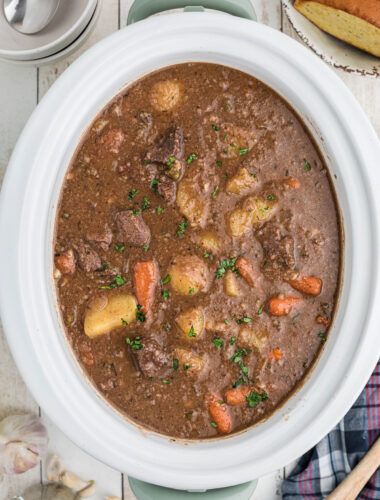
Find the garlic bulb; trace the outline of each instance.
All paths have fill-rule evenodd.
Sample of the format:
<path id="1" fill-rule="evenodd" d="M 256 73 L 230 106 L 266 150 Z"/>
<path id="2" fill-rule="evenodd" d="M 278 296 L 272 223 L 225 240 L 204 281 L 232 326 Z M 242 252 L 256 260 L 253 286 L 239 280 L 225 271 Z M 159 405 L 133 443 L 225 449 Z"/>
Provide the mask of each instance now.
<path id="1" fill-rule="evenodd" d="M 47 452 L 48 437 L 46 429 L 37 416 L 31 415 L 15 415 L 9 416 L 0 422 L 0 473 L 11 474 L 17 474 L 22 473 L 37 465 Z"/>
<path id="2" fill-rule="evenodd" d="M 64 473 L 65 469 L 65 465 L 63 461 L 60 457 L 56 455 L 52 455 L 48 461 L 46 467 L 46 477 L 48 481 L 51 481 L 57 483 L 61 480 L 60 479 L 61 475 Z"/>

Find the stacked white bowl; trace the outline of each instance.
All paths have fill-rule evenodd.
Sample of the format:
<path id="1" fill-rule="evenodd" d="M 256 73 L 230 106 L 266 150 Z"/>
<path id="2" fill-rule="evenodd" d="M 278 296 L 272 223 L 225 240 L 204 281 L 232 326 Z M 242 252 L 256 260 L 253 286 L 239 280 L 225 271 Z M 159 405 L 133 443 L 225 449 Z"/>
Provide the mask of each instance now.
<path id="1" fill-rule="evenodd" d="M 101 0 L 65 0 L 60 2 L 56 13 L 48 25 L 41 31 L 32 35 L 23 34 L 14 30 L 7 22 L 2 8 L 0 8 L 0 59 L 17 64 L 30 65 L 41 65 L 66 56 L 72 52 L 86 40 L 96 22 L 100 8 Z"/>

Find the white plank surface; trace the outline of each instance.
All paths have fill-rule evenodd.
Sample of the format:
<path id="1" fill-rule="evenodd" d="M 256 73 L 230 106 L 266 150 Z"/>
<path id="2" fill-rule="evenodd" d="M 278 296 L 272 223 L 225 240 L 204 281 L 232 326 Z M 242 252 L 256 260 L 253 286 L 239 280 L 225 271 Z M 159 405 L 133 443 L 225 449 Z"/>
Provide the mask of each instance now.
<path id="1" fill-rule="evenodd" d="M 133 0 L 103 0 L 102 10 L 96 27 L 82 48 L 70 57 L 57 63 L 39 68 L 24 68 L 0 62 L 0 183 L 12 150 L 24 124 L 37 103 L 62 72 L 85 50 L 105 36 L 126 24 L 127 14 Z M 48 428 L 50 437 L 50 454 L 54 453 L 63 457 L 68 468 L 86 479 L 96 479 L 99 485 L 99 490 L 93 500 L 102 500 L 106 495 L 121 497 L 125 500 L 134 500 L 135 498 L 129 487 L 128 481 L 120 474 L 87 455 L 66 438 L 46 416 L 42 414 L 43 419 Z M 11 413 L 24 412 L 38 412 L 38 407 L 29 393 L 19 375 L 8 349 L 3 333 L 0 328 L 0 418 Z M 372 122 L 380 136 L 380 82 L 345 73 L 341 70 L 335 70 L 355 95 Z M 293 37 L 297 38 L 281 8 L 281 0 L 252 0 L 258 15 L 258 20 Z M 37 468 L 21 476 L 5 478 L 0 484 L 0 500 L 6 500 L 13 495 L 21 493 L 27 486 L 38 483 L 45 475 L 45 463 L 41 469 Z M 294 464 L 291 464 L 260 479 L 258 488 L 253 496 L 253 500 L 276 500 L 281 498 L 280 488 L 283 477 L 290 472 Z"/>

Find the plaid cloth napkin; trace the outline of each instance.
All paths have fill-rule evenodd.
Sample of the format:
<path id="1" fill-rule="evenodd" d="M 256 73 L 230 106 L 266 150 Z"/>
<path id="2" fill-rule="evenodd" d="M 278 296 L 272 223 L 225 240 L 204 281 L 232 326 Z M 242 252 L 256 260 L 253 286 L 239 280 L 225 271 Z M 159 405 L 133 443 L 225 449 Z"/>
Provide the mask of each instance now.
<path id="1" fill-rule="evenodd" d="M 353 406 L 339 424 L 313 448 L 303 455 L 289 477 L 284 480 L 282 487 L 283 500 L 321 500 L 334 490 L 337 486 L 356 465 L 371 446 L 380 434 L 380 360 L 368 383 Z M 365 486 L 357 498 L 361 500 L 380 500 L 380 469 L 378 469 Z"/>

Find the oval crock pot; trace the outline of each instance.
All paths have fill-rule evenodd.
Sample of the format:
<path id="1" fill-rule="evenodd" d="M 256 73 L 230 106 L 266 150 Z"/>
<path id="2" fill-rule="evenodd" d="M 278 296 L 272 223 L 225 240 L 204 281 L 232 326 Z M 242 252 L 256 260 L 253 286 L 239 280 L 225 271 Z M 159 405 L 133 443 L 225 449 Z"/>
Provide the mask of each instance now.
<path id="1" fill-rule="evenodd" d="M 380 354 L 380 338 L 375 306 L 380 303 L 379 278 L 380 148 L 375 133 L 355 99 L 331 70 L 312 53 L 290 38 L 263 25 L 221 14 L 191 12 L 154 17 L 117 32 L 95 45 L 70 66 L 51 88 L 38 106 L 24 129 L 11 158 L 1 195 L 0 236 L 1 281 L 0 286 L 1 312 L 8 341 L 19 370 L 35 398 L 53 421 L 80 447 L 109 466 L 145 481 L 179 489 L 223 487 L 244 482 L 267 473 L 295 459 L 322 438 L 350 408 L 365 384 Z M 223 64 L 249 73 L 272 87 L 296 109 L 310 129 L 325 156 L 340 203 L 345 231 L 344 279 L 339 308 L 322 356 L 307 382 L 283 407 L 264 423 L 227 438 L 185 443 L 142 430 L 123 418 L 104 401 L 85 378 L 73 357 L 58 315 L 52 275 L 52 242 L 55 212 L 61 184 L 67 167 L 83 132 L 103 106 L 126 85 L 150 71 L 169 65 L 187 61 L 203 61 Z"/>

